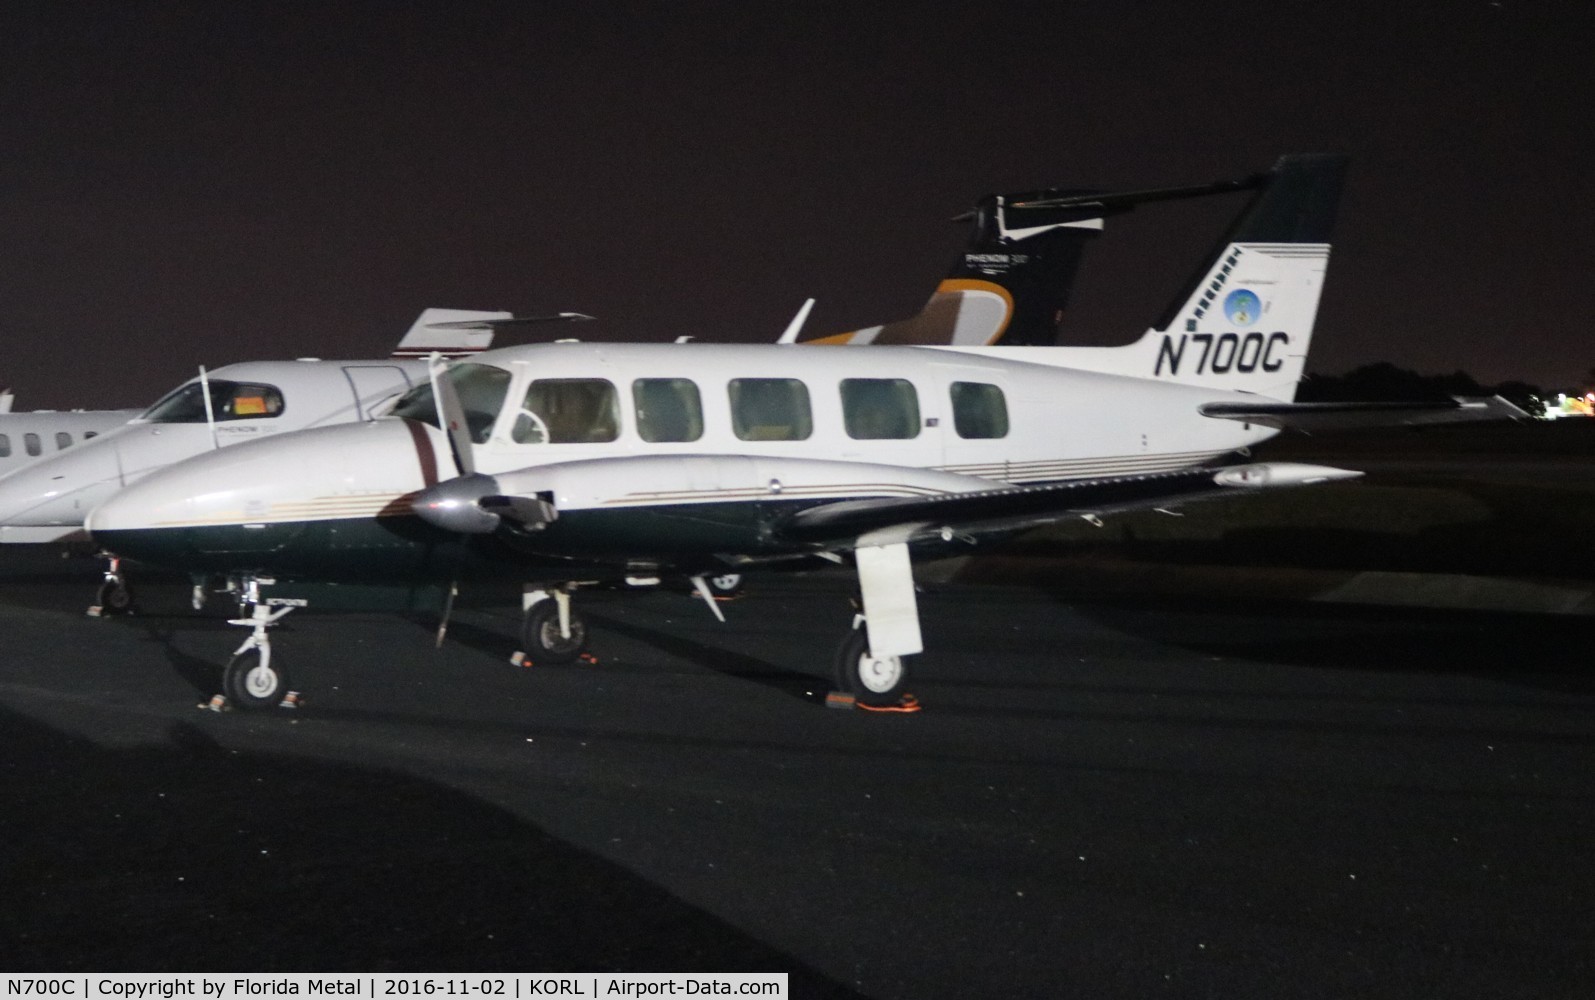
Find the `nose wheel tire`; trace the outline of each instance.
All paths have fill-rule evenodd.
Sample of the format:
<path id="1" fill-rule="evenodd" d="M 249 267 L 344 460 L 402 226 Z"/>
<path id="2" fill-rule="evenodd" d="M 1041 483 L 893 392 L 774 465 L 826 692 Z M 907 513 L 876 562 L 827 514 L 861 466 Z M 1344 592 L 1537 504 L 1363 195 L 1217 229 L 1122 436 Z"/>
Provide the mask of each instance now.
<path id="1" fill-rule="evenodd" d="M 260 649 L 250 649 L 232 656 L 223 671 L 223 690 L 230 704 L 243 709 L 273 707 L 278 705 L 288 693 L 288 677 L 276 657 L 266 663 Z"/>
<path id="2" fill-rule="evenodd" d="M 587 631 L 584 620 L 572 609 L 569 616 L 569 636 L 562 635 L 557 601 L 550 599 L 535 603 L 523 619 L 522 640 L 525 654 L 535 664 L 559 665 L 575 662 L 586 649 Z"/>
<path id="3" fill-rule="evenodd" d="M 893 705 L 900 701 L 909 678 L 911 657 L 896 656 L 872 657 L 869 652 L 865 628 L 855 628 L 848 633 L 838 650 L 835 667 L 835 681 L 838 689 L 853 696 L 859 703 L 874 705 Z"/>

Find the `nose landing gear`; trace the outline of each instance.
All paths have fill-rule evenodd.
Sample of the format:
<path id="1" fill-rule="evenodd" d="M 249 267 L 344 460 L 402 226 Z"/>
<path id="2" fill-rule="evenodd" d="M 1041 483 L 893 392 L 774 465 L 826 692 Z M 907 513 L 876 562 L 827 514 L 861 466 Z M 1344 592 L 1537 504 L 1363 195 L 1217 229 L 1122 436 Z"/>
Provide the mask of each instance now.
<path id="1" fill-rule="evenodd" d="M 107 560 L 103 581 L 97 591 L 95 603 L 87 609 L 86 614 L 91 617 L 109 617 L 134 614 L 135 608 L 133 592 L 121 570 L 120 557 L 102 551 L 101 556 Z"/>
<path id="2" fill-rule="evenodd" d="M 234 652 L 223 671 L 223 691 L 229 703 L 241 709 L 258 709 L 292 703 L 288 674 L 280 662 L 274 662 L 267 629 L 296 608 L 305 606 L 308 602 L 300 599 L 270 598 L 262 603 L 259 590 L 261 584 L 272 584 L 274 580 L 247 576 L 238 585 L 236 591 L 240 613 L 239 618 L 229 619 L 229 624 L 251 627 L 251 634 Z"/>

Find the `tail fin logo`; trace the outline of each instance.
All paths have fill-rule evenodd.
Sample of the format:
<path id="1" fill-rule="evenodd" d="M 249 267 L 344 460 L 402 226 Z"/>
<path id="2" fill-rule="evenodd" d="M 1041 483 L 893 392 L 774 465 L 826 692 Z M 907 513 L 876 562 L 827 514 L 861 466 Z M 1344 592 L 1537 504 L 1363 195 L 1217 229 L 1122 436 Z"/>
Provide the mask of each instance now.
<path id="1" fill-rule="evenodd" d="M 1242 328 L 1252 325 L 1261 317 L 1262 305 L 1257 295 L 1249 289 L 1240 288 L 1231 292 L 1225 299 L 1223 305 L 1224 312 L 1232 324 Z"/>

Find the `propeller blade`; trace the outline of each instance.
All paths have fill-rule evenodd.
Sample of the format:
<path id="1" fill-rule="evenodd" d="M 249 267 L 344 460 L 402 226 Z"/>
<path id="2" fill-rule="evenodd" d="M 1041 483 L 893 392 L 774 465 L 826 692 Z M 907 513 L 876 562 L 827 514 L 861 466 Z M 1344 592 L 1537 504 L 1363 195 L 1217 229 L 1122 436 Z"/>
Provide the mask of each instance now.
<path id="1" fill-rule="evenodd" d="M 438 353 L 434 352 L 430 360 L 429 371 L 434 400 L 438 413 L 441 426 L 448 438 L 455 463 L 462 476 L 471 476 L 475 472 L 471 438 L 463 409 L 452 382 L 442 376 L 448 369 Z"/>

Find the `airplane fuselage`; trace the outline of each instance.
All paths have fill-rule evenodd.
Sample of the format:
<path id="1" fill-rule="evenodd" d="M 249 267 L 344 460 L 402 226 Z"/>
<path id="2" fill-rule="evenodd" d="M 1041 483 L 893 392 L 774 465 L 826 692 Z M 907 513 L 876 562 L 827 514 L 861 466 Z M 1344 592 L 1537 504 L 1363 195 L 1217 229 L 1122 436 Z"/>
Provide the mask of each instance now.
<path id="1" fill-rule="evenodd" d="M 591 576 L 595 566 L 703 568 L 731 559 L 769 559 L 822 547 L 792 545 L 777 529 L 797 511 L 820 503 L 982 491 L 1008 484 L 1167 473 L 1195 468 L 1270 436 L 1268 429 L 1201 417 L 1197 407 L 1243 394 L 1016 361 L 1002 347 L 962 351 L 887 346 L 839 353 L 777 346 L 555 344 L 492 351 L 454 369 L 473 432 L 475 466 L 505 493 L 545 499 L 558 516 L 536 530 L 506 529 L 472 536 L 445 531 L 414 516 L 413 496 L 458 474 L 442 431 L 419 420 L 396 417 L 290 435 L 189 459 L 124 490 L 92 515 L 89 525 L 98 541 L 125 556 L 197 569 L 378 580 L 434 574 L 451 562 L 468 570 L 518 578 Z"/>

